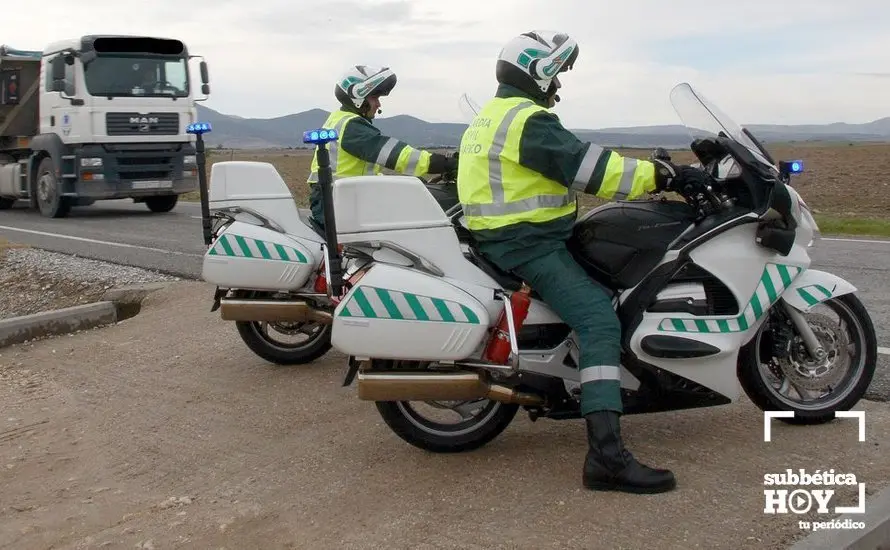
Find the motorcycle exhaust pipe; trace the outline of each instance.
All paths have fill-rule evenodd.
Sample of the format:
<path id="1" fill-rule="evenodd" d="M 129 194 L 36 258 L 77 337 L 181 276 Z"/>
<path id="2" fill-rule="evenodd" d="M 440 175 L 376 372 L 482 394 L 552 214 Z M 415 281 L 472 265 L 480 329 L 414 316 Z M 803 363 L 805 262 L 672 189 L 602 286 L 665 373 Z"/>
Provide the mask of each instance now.
<path id="1" fill-rule="evenodd" d="M 539 396 L 517 391 L 509 387 L 488 383 L 479 373 L 468 371 L 446 373 L 401 371 L 361 372 L 357 374 L 358 395 L 359 399 L 373 401 L 445 401 L 449 400 L 466 401 L 484 398 L 505 403 L 531 406 L 542 405 L 545 401 Z"/>
<path id="2" fill-rule="evenodd" d="M 229 321 L 272 322 L 318 322 L 324 324 L 332 324 L 333 318 L 330 313 L 318 310 L 303 301 L 264 300 L 248 299 L 221 299 L 220 308 L 221 319 Z"/>

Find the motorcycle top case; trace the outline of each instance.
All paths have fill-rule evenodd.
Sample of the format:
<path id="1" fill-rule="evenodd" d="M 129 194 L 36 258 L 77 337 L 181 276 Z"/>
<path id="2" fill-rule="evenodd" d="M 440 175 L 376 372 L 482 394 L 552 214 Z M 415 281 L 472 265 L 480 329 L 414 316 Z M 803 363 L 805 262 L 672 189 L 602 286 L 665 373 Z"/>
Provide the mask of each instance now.
<path id="1" fill-rule="evenodd" d="M 221 232 L 203 257 L 202 279 L 223 288 L 234 288 L 279 291 L 293 291 L 302 288 L 316 270 L 321 258 L 321 247 L 315 243 L 296 239 L 270 229 L 239 221 L 235 221 Z"/>
<path id="2" fill-rule="evenodd" d="M 486 339 L 490 323 L 489 313 L 478 300 L 458 287 L 433 276 L 411 269 L 383 264 L 377 264 L 369 270 L 349 292 L 335 310 L 332 337 L 332 345 L 343 353 L 362 358 L 444 361 L 465 359 L 477 351 Z"/>

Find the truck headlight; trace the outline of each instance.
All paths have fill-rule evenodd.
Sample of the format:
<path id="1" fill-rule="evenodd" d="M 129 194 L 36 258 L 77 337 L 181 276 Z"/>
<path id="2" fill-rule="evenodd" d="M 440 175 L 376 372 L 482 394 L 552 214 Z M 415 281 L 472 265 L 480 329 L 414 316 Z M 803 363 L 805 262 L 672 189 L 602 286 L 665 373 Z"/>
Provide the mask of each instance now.
<path id="1" fill-rule="evenodd" d="M 187 155 L 183 157 L 184 164 L 195 164 L 196 162 L 196 156 L 194 155 Z"/>
<path id="2" fill-rule="evenodd" d="M 103 167 L 103 158 L 80 158 L 80 167 Z"/>

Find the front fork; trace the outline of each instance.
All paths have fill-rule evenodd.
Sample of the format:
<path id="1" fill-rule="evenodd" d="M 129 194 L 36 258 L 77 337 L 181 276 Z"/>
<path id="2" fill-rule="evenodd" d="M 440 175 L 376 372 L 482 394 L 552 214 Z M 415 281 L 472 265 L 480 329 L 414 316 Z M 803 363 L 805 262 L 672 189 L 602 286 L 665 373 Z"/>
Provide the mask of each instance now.
<path id="1" fill-rule="evenodd" d="M 826 354 L 818 339 L 801 312 L 783 300 L 782 304 L 786 313 L 789 317 L 794 325 L 798 333 L 801 337 L 806 348 L 811 357 L 818 361 L 822 360 Z"/>

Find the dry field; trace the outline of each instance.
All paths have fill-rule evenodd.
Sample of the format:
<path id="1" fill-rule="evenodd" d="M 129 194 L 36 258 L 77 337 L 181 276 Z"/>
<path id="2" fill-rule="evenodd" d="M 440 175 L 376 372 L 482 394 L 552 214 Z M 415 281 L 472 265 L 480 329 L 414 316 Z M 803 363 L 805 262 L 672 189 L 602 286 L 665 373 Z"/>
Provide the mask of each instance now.
<path id="1" fill-rule="evenodd" d="M 806 173 L 794 177 L 793 184 L 817 215 L 824 232 L 841 232 L 887 234 L 881 220 L 890 226 L 890 178 L 885 172 L 890 164 L 890 144 L 869 144 L 863 145 L 802 143 L 797 144 L 769 146 L 770 151 L 776 158 L 786 160 L 803 160 Z M 291 188 L 298 203 L 303 206 L 308 204 L 308 187 L 305 182 L 311 160 L 309 150 L 271 151 L 213 151 L 209 156 L 209 163 L 227 160 L 245 160 L 270 162 L 275 165 Z M 674 162 L 693 162 L 693 156 L 690 151 L 672 152 Z M 646 159 L 651 151 L 619 149 L 620 154 Z M 596 199 L 584 197 L 581 204 L 589 207 L 598 203 Z M 879 220 L 875 222 L 852 221 L 851 217 Z M 193 193 L 189 200 L 197 200 L 197 193 Z"/>

